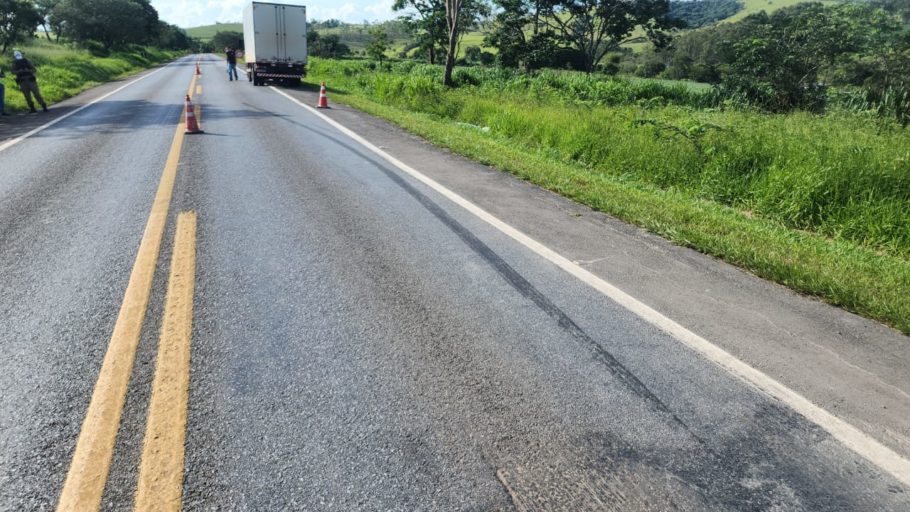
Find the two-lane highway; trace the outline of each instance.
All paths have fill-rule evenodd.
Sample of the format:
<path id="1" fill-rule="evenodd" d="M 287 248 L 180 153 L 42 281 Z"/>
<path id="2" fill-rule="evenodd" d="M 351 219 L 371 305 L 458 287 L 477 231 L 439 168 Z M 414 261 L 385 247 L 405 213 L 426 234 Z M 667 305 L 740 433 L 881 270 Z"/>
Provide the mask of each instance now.
<path id="1" fill-rule="evenodd" d="M 909 510 L 910 490 L 899 472 L 907 459 L 870 439 L 865 447 L 851 445 L 852 431 L 832 433 L 834 420 L 808 416 L 795 400 L 761 387 L 774 380 L 758 371 L 752 381 L 695 348 L 654 315 L 569 273 L 558 259 L 423 178 L 292 100 L 311 94 L 227 81 L 222 63 L 209 55 L 196 79 L 191 58 L 180 60 L 0 153 L 0 510 L 39 510 L 93 502 L 93 487 L 104 509 L 314 510 Z M 181 136 L 182 99 L 189 87 L 201 109 L 204 135 Z M 135 364 L 104 364 L 124 329 L 124 318 L 143 321 L 135 344 L 120 347 Z M 76 449 L 90 438 L 112 420 L 116 434 L 109 451 Z M 122 401 L 99 400 L 99 391 L 117 397 L 104 372 L 126 384 Z M 148 286 L 148 299 L 130 303 L 131 288 Z"/>

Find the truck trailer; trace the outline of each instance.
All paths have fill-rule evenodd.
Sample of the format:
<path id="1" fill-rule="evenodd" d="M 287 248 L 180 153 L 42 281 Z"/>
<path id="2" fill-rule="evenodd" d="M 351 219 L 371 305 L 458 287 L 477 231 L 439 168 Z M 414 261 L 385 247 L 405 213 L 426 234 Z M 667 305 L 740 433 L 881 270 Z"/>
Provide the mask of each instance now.
<path id="1" fill-rule="evenodd" d="M 270 82 L 288 84 L 297 84 L 306 73 L 307 46 L 306 6 L 260 2 L 253 2 L 244 8 L 243 17 L 244 49 L 249 81 L 258 86 Z"/>

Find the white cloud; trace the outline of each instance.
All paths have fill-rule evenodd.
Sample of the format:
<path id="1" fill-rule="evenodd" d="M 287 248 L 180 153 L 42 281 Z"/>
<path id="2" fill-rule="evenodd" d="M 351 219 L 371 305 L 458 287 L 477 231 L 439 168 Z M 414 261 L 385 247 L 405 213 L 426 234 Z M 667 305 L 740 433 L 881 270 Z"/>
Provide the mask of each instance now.
<path id="1" fill-rule="evenodd" d="M 243 9 L 250 0 L 152 0 L 152 4 L 158 11 L 161 19 L 184 28 L 213 24 L 217 22 L 240 22 Z M 334 18 L 349 22 L 359 23 L 366 19 L 372 21 L 381 21 L 395 17 L 396 13 L 391 10 L 392 0 L 350 0 L 342 4 L 332 0 L 291 0 L 280 3 L 307 5 L 308 19 L 323 20 Z"/>

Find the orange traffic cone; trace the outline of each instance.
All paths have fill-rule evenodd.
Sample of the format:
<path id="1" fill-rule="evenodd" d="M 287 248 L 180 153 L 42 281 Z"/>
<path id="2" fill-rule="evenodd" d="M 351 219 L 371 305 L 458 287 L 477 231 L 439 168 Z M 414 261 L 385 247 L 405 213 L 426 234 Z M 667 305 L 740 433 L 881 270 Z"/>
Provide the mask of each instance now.
<path id="1" fill-rule="evenodd" d="M 190 134 L 205 133 L 201 128 L 197 122 L 193 105 L 191 99 L 188 94 L 186 97 L 186 129 L 185 133 Z"/>
<path id="2" fill-rule="evenodd" d="M 196 65 L 196 69 L 195 74 L 197 75 L 201 75 L 202 73 L 201 74 L 200 64 L 198 60 L 197 59 Z"/>
<path id="3" fill-rule="evenodd" d="M 317 108 L 329 108 L 326 92 L 326 86 L 324 80 L 321 85 L 320 94 L 317 106 Z"/>

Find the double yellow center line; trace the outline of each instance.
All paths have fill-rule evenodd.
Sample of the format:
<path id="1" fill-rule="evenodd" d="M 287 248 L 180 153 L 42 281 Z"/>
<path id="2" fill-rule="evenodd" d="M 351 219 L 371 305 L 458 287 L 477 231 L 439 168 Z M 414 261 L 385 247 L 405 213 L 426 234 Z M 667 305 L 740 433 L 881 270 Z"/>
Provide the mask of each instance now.
<path id="1" fill-rule="evenodd" d="M 177 127 L 114 328 L 79 436 L 57 509 L 62 512 L 99 510 L 109 471 L 124 403 L 146 312 L 161 243 L 165 229 L 185 133 L 185 125 L 182 120 Z M 143 510 L 179 510 L 182 487 L 183 458 L 189 378 L 189 362 L 193 296 L 195 277 L 195 249 L 196 215 L 190 211 L 179 214 L 160 341 L 135 508 Z M 187 94 L 192 96 L 197 81 L 194 75 Z"/>

